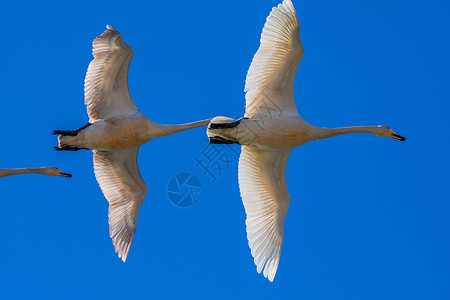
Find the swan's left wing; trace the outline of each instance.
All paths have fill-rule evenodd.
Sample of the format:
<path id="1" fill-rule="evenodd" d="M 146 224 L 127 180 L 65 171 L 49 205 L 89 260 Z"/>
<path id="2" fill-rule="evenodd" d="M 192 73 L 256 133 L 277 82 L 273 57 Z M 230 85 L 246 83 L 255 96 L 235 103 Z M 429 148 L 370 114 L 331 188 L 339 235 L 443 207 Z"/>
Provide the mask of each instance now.
<path id="1" fill-rule="evenodd" d="M 299 35 L 299 24 L 293 4 L 290 0 L 284 0 L 284 2 L 273 8 L 265 23 L 261 36 L 260 42 L 260 46 L 253 59 L 247 74 L 245 86 L 246 98 L 246 117 L 250 117 L 257 114 L 263 114 L 280 112 L 297 113 L 293 92 L 294 80 L 297 68 L 303 56 L 303 47 Z"/>
<path id="2" fill-rule="evenodd" d="M 122 150 L 112 151 L 104 151 L 94 150 L 94 168 L 96 177 L 102 191 L 109 203 L 109 217 L 110 237 L 112 238 L 115 249 L 119 256 L 125 262 L 133 239 L 137 224 L 139 210 L 145 198 L 147 187 L 140 174 L 137 163 L 137 156 L 139 147 Z"/>
<path id="3" fill-rule="evenodd" d="M 85 80 L 85 102 L 91 123 L 96 120 L 110 117 L 122 114 L 130 114 L 138 111 L 130 95 L 128 87 L 128 70 L 133 54 L 133 50 L 124 42 L 122 37 L 119 32 L 107 24 L 107 30 L 93 41 L 93 52 L 94 58 L 89 65 Z"/>
<path id="4" fill-rule="evenodd" d="M 243 146 L 239 161 L 239 186 L 247 217 L 246 223 L 247 227 L 247 236 L 252 255 L 259 274 L 264 268 L 263 275 L 273 282 L 279 262 L 281 248 L 283 241 L 284 221 L 289 205 L 290 199 L 285 180 L 285 172 L 286 166 L 291 149 L 286 149 L 275 151 L 270 151 L 262 150 L 247 146 Z"/>

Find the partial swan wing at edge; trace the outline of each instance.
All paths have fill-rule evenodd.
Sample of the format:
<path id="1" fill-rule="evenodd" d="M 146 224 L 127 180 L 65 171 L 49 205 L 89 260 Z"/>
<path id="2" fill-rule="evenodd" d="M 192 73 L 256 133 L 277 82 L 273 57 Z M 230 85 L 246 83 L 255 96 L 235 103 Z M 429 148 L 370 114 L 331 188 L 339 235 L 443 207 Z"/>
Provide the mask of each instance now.
<path id="1" fill-rule="evenodd" d="M 133 54 L 133 50 L 124 42 L 120 33 L 107 24 L 107 30 L 93 41 L 93 52 L 94 58 L 89 65 L 85 80 L 85 102 L 91 123 L 96 120 L 111 117 L 116 115 L 133 113 L 138 111 L 130 95 L 128 87 L 128 70 Z"/>
<path id="2" fill-rule="evenodd" d="M 112 238 L 115 249 L 119 256 L 125 262 L 133 239 L 137 224 L 139 210 L 145 198 L 147 187 L 140 174 L 137 163 L 137 156 L 139 147 L 124 150 L 112 151 L 104 151 L 94 150 L 94 169 L 97 180 L 104 195 L 109 203 L 109 217 L 110 237 Z"/>
<path id="3" fill-rule="evenodd" d="M 247 217 L 246 223 L 247 227 L 247 236 L 253 257 L 259 274 L 264 268 L 263 275 L 273 282 L 279 262 L 281 248 L 283 241 L 284 221 L 288 208 L 290 199 L 285 180 L 285 170 L 289 155 L 292 149 L 286 149 L 275 151 L 269 151 L 261 150 L 247 146 L 243 146 L 239 161 L 239 186 Z"/>

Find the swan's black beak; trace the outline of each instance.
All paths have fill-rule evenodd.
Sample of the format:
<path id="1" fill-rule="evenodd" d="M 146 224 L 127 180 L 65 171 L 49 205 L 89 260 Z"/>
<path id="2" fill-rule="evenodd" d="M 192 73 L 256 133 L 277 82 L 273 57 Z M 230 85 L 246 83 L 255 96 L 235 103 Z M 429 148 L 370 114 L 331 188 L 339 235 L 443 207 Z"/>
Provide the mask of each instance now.
<path id="1" fill-rule="evenodd" d="M 390 128 L 392 135 L 392 137 L 396 139 L 401 141 L 405 141 L 405 137 L 403 137 L 397 134 L 391 129 Z"/>
<path id="2" fill-rule="evenodd" d="M 61 176 L 70 178 L 71 177 L 73 176 L 70 174 L 61 172 Z"/>

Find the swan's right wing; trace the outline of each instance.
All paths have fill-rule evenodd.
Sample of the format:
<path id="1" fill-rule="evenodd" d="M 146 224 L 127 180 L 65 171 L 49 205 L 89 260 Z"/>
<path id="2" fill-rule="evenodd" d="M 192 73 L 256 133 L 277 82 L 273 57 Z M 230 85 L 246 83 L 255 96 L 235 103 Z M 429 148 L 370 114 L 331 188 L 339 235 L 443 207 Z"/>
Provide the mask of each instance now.
<path id="1" fill-rule="evenodd" d="M 128 70 L 133 54 L 133 50 L 124 42 L 122 37 L 119 32 L 107 24 L 107 30 L 93 41 L 93 52 L 94 58 L 89 65 L 85 80 L 85 102 L 91 123 L 96 120 L 110 117 L 122 114 L 130 114 L 138 111 L 130 95 L 128 87 Z"/>
<path id="2" fill-rule="evenodd" d="M 303 56 L 303 47 L 299 35 L 299 24 L 293 4 L 290 0 L 286 0 L 277 7 L 274 7 L 267 19 L 263 29 L 260 41 L 260 46 L 253 59 L 247 74 L 245 86 L 246 98 L 246 117 L 250 117 L 257 114 L 266 114 L 272 111 L 289 112 L 296 113 L 293 90 L 294 80 L 297 68 Z"/>
<path id="3" fill-rule="evenodd" d="M 102 191 L 109 203 L 109 217 L 110 237 L 112 238 L 115 249 L 119 256 L 125 262 L 133 239 L 137 224 L 139 210 L 145 198 L 147 187 L 140 174 L 137 163 L 137 156 L 139 147 L 124 150 L 110 151 L 104 151 L 94 150 L 94 168 L 96 177 Z"/>
<path id="4" fill-rule="evenodd" d="M 241 196 L 244 204 L 247 217 L 246 223 L 247 227 L 247 236 L 253 257 L 259 274 L 264 268 L 264 276 L 273 281 L 278 266 L 283 239 L 284 225 L 284 221 L 288 208 L 290 199 L 285 180 L 285 172 L 286 166 L 291 149 L 286 149 L 275 151 L 260 150 L 249 146 L 242 146 L 242 150 L 239 161 L 239 184 Z"/>

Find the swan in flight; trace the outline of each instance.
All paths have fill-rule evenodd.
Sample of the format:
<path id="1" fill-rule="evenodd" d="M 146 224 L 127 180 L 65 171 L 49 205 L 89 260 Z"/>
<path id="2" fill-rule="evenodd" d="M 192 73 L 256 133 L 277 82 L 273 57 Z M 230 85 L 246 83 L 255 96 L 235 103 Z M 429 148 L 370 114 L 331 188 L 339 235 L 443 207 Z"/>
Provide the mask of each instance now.
<path id="1" fill-rule="evenodd" d="M 3 177 L 14 175 L 25 174 L 40 174 L 50 176 L 55 176 L 72 177 L 72 175 L 67 173 L 62 172 L 62 171 L 55 167 L 41 167 L 37 168 L 26 168 L 10 169 L 6 169 L 0 168 L 0 178 Z"/>
<path id="2" fill-rule="evenodd" d="M 405 139 L 386 126 L 367 126 L 336 128 L 324 128 L 313 126 L 302 119 L 297 111 L 294 100 L 293 87 L 296 70 L 303 56 L 303 48 L 299 35 L 299 23 L 292 2 L 287 0 L 272 9 L 263 29 L 259 48 L 254 57 L 247 74 L 245 86 L 246 109 L 244 118 L 236 120 L 225 117 L 215 117 L 208 126 L 207 133 L 211 143 L 216 144 L 239 143 L 242 147 L 239 162 L 239 186 L 247 217 L 247 236 L 258 274 L 263 270 L 263 275 L 272 282 L 278 266 L 283 239 L 284 221 L 288 209 L 290 198 L 285 179 L 285 171 L 288 159 L 292 149 L 311 141 L 349 133 L 368 133 L 404 141 Z"/>
<path id="3" fill-rule="evenodd" d="M 134 51 L 124 42 L 120 33 L 107 24 L 107 30 L 93 41 L 93 59 L 88 68 L 85 80 L 85 101 L 90 122 L 77 130 L 55 130 L 53 134 L 59 134 L 57 150 L 66 150 L 75 151 L 81 149 L 92 149 L 95 175 L 101 189 L 109 204 L 109 223 L 110 235 L 117 253 L 125 263 L 137 225 L 138 213 L 147 192 L 147 187 L 140 174 L 137 162 L 139 146 L 155 138 L 165 136 L 189 129 L 208 125 L 211 119 L 178 125 L 166 125 L 158 124 L 145 117 L 136 107 L 130 95 L 128 87 L 128 70 Z"/>

